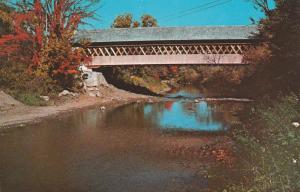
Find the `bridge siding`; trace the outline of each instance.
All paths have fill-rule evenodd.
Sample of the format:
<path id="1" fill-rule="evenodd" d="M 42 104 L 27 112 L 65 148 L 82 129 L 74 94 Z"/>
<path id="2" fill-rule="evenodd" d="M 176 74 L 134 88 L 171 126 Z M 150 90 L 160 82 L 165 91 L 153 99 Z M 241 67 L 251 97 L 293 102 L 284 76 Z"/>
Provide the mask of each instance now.
<path id="1" fill-rule="evenodd" d="M 202 55 L 197 54 L 193 55 L 148 55 L 114 56 L 99 56 L 93 57 L 93 61 L 88 67 L 95 68 L 102 66 L 107 66 L 130 65 L 159 65 L 164 64 L 177 65 L 204 64 L 202 65 L 214 64 L 218 65 L 219 64 L 236 65 L 247 64 L 242 62 L 243 60 L 243 56 L 238 54 L 215 54 L 217 55 L 209 54 L 204 54 Z"/>

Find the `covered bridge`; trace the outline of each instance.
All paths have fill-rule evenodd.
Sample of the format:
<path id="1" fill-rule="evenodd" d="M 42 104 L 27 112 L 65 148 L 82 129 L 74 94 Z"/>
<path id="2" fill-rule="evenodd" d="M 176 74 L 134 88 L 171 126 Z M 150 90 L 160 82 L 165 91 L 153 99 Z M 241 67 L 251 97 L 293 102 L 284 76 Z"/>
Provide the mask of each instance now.
<path id="1" fill-rule="evenodd" d="M 243 53 L 250 47 L 254 40 L 249 37 L 257 31 L 255 26 L 207 26 L 203 27 L 164 27 L 142 28 L 124 28 L 99 30 L 81 31 L 76 34 L 76 40 L 83 39 L 87 39 L 91 42 L 85 50 L 86 54 L 92 57 L 92 62 L 87 67 L 95 68 L 102 66 L 131 65 L 171 65 L 178 64 L 182 65 L 187 64 L 239 64 L 243 64 Z"/>

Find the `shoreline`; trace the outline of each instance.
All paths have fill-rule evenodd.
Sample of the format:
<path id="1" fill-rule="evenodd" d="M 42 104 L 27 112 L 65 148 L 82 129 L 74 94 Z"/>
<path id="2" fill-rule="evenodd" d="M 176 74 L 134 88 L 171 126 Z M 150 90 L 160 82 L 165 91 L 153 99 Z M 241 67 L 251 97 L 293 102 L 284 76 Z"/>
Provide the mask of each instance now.
<path id="1" fill-rule="evenodd" d="M 96 107 L 100 107 L 104 106 L 107 110 L 118 106 L 135 102 L 144 102 L 150 99 L 152 100 L 157 98 L 151 96 L 143 95 L 132 93 L 110 86 L 108 87 L 101 87 L 100 92 L 101 90 L 102 96 L 100 97 L 92 97 L 85 95 L 80 95 L 79 97 L 73 98 L 69 101 L 60 105 L 48 106 L 35 106 L 17 105 L 13 106 L 9 109 L 0 111 L 0 130 L 16 127 L 22 127 L 26 125 L 26 124 L 37 123 L 44 119 L 54 117 L 60 115 L 64 115 L 70 112 L 76 111 L 82 109 L 86 109 Z"/>
<path id="2" fill-rule="evenodd" d="M 105 111 L 119 106 L 124 105 L 136 102 L 159 101 L 163 99 L 156 97 L 147 95 L 137 94 L 116 88 L 111 85 L 107 87 L 100 87 L 100 91 L 102 95 L 99 97 L 92 97 L 85 95 L 79 95 L 78 97 L 74 97 L 70 98 L 65 102 L 61 104 L 48 106 L 29 106 L 22 104 L 14 100 L 10 101 L 15 105 L 10 106 L 8 109 L 0 110 L 0 130 L 17 127 L 23 127 L 28 124 L 37 123 L 45 119 L 59 117 L 59 115 L 65 115 L 68 113 L 75 112 L 82 109 L 86 109 L 98 107 L 105 107 Z M 238 98 L 199 98 L 194 102 L 205 101 L 211 101 L 215 102 L 219 101 L 236 102 L 250 102 L 254 101 L 250 99 Z M 163 98 L 171 100 L 175 98 Z"/>

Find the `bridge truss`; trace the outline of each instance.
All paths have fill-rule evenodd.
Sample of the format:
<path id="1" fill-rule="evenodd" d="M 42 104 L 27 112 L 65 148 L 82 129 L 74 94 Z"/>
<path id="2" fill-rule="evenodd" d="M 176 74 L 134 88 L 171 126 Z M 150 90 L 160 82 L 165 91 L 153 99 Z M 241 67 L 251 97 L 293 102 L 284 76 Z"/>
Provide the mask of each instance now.
<path id="1" fill-rule="evenodd" d="M 93 61 L 90 65 L 90 67 L 96 67 L 108 65 L 142 65 L 165 64 L 242 64 L 242 54 L 250 48 L 251 44 L 247 43 L 192 43 L 188 44 L 154 44 L 132 45 L 108 45 L 92 46 L 85 48 L 86 55 L 92 57 Z"/>
<path id="2" fill-rule="evenodd" d="M 177 44 L 165 45 L 119 45 L 101 46 L 89 47 L 84 50 L 88 56 L 118 56 L 141 55 L 179 55 L 202 54 L 242 54 L 250 48 L 250 44 L 244 43 L 223 43 L 213 44 L 191 44 L 181 45 Z"/>

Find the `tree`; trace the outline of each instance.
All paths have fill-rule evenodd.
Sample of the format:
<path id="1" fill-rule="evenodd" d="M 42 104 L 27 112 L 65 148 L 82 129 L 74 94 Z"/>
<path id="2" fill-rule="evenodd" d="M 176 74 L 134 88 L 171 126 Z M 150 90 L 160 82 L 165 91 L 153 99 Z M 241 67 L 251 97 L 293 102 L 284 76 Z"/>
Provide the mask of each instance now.
<path id="1" fill-rule="evenodd" d="M 141 22 L 137 21 L 133 21 L 133 17 L 132 14 L 126 13 L 127 14 L 120 15 L 116 17 L 111 27 L 114 28 L 136 28 L 141 26 L 142 27 L 156 27 L 158 26 L 157 21 L 154 17 L 148 14 L 144 14 L 141 18 Z"/>
<path id="2" fill-rule="evenodd" d="M 158 26 L 157 21 L 154 17 L 148 14 L 145 14 L 141 17 L 142 27 L 156 27 Z"/>
<path id="3" fill-rule="evenodd" d="M 11 32 L 11 27 L 12 21 L 10 15 L 9 17 L 11 10 L 12 12 L 12 8 L 8 6 L 5 2 L 1 2 L 0 0 L 0 36 L 4 34 L 9 34 L 7 33 Z"/>
<path id="4" fill-rule="evenodd" d="M 140 27 L 140 23 L 138 21 L 134 21 L 132 26 L 133 28 L 137 28 Z"/>
<path id="5" fill-rule="evenodd" d="M 258 26 L 258 33 L 253 36 L 261 41 L 256 47 L 253 48 L 247 53 L 245 58 L 251 62 L 259 65 L 260 72 L 254 77 L 260 76 L 264 78 L 268 77 L 269 85 L 278 84 L 278 80 L 280 80 L 282 84 L 285 80 L 286 84 L 283 87 L 295 87 L 294 83 L 300 80 L 300 23 L 300 0 L 275 0 L 276 5 L 275 9 L 270 9 L 267 0 L 253 0 L 256 7 L 261 9 L 267 17 L 259 21 Z"/>
<path id="6" fill-rule="evenodd" d="M 254 4 L 255 8 L 257 8 L 261 10 L 263 12 L 267 14 L 270 10 L 269 5 L 269 1 L 267 0 L 252 0 Z"/>
<path id="7" fill-rule="evenodd" d="M 84 19 L 90 17 L 94 14 L 94 10 L 91 9 L 93 4 L 98 2 L 92 0 L 84 2 L 80 0 L 47 0 L 43 1 L 39 0 L 23 0 L 17 2 L 15 10 L 11 12 L 10 17 L 14 21 L 12 27 L 14 32 L 4 35 L 0 39 L 0 56 L 6 56 L 19 62 L 29 62 L 28 71 L 38 77 L 45 78 L 49 77 L 55 79 L 63 86 L 67 86 L 65 82 L 71 82 L 67 80 L 72 79 L 73 75 L 77 73 L 77 68 L 80 63 L 89 61 L 90 59 L 86 56 L 81 48 L 74 49 L 72 46 L 72 39 L 79 25 L 84 23 Z M 23 50 L 26 46 L 26 53 L 22 54 Z"/>
<path id="8" fill-rule="evenodd" d="M 114 28 L 131 28 L 133 23 L 133 18 L 131 14 L 127 13 L 126 14 L 120 15 L 116 17 L 111 27 Z"/>

